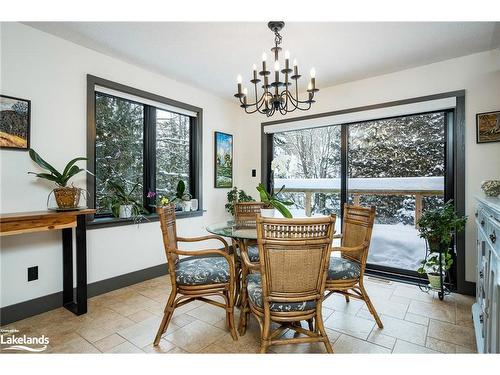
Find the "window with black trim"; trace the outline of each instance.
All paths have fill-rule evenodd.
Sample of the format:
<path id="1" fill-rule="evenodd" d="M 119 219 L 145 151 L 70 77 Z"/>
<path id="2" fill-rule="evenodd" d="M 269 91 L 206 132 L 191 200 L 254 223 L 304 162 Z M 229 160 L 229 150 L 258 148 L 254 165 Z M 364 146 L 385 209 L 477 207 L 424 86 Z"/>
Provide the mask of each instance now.
<path id="1" fill-rule="evenodd" d="M 89 205 L 96 208 L 96 218 L 114 217 L 110 204 L 110 185 L 117 184 L 149 213 L 154 213 L 156 200 L 163 196 L 170 198 L 174 195 L 179 181 L 184 181 L 187 193 L 199 200 L 198 211 L 202 211 L 201 200 L 201 110 L 202 109 L 88 75 L 88 108 L 90 113 L 88 136 L 88 168 L 95 176 L 88 181 L 88 189 L 90 194 Z"/>

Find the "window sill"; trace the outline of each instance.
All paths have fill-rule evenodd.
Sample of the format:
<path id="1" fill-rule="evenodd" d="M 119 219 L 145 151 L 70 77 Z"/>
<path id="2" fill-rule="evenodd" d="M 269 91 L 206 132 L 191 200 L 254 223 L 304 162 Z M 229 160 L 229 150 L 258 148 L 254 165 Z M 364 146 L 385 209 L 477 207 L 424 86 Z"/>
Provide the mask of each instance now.
<path id="1" fill-rule="evenodd" d="M 87 222 L 87 228 L 89 230 L 102 228 L 122 226 L 129 225 L 139 225 L 151 222 L 159 221 L 159 216 L 155 213 L 156 214 L 145 215 L 145 219 L 138 224 L 131 219 L 123 219 L 112 217 L 108 217 L 94 218 L 94 220 Z M 195 211 L 176 211 L 176 218 L 181 219 L 202 216 L 205 210 L 199 210 Z"/>

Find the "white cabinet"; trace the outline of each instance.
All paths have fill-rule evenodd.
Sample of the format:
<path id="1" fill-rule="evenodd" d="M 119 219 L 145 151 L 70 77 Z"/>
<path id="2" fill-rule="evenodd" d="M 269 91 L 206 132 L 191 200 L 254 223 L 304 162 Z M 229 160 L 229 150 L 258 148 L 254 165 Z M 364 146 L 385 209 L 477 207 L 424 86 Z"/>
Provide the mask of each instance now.
<path id="1" fill-rule="evenodd" d="M 490 198 L 478 197 L 477 209 L 476 213 L 477 237 L 476 244 L 477 260 L 476 303 L 472 306 L 472 310 L 477 343 L 479 353 L 500 353 L 500 239 L 496 237 L 500 236 L 500 198 Z"/>

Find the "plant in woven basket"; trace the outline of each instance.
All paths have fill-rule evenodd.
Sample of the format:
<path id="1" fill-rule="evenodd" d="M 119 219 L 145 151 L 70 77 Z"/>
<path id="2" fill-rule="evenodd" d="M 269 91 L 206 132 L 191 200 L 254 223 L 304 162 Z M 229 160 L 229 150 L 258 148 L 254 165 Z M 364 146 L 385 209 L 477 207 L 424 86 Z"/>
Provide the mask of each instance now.
<path id="1" fill-rule="evenodd" d="M 67 185 L 70 179 L 81 172 L 86 170 L 75 165 L 78 161 L 87 160 L 85 157 L 77 157 L 68 162 L 63 171 L 61 173 L 49 163 L 42 158 L 34 149 L 29 149 L 29 157 L 40 167 L 46 171 L 42 173 L 28 172 L 28 174 L 34 174 L 35 176 L 55 183 L 58 187 L 53 190 L 50 194 L 54 193 L 57 204 L 59 208 L 73 208 L 78 206 L 82 189 L 73 186 L 69 187 Z"/>

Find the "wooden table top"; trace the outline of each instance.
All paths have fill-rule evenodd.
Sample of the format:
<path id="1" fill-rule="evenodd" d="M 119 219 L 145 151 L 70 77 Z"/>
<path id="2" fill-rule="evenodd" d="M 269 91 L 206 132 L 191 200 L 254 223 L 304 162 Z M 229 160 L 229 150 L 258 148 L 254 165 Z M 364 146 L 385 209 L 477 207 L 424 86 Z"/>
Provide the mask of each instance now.
<path id="1" fill-rule="evenodd" d="M 17 221 L 32 220 L 52 218 L 61 217 L 67 217 L 91 214 L 95 213 L 97 211 L 94 209 L 80 209 L 82 210 L 64 211 L 51 211 L 47 210 L 39 211 L 17 212 L 13 213 L 0 213 L 0 223 L 5 223 Z"/>

